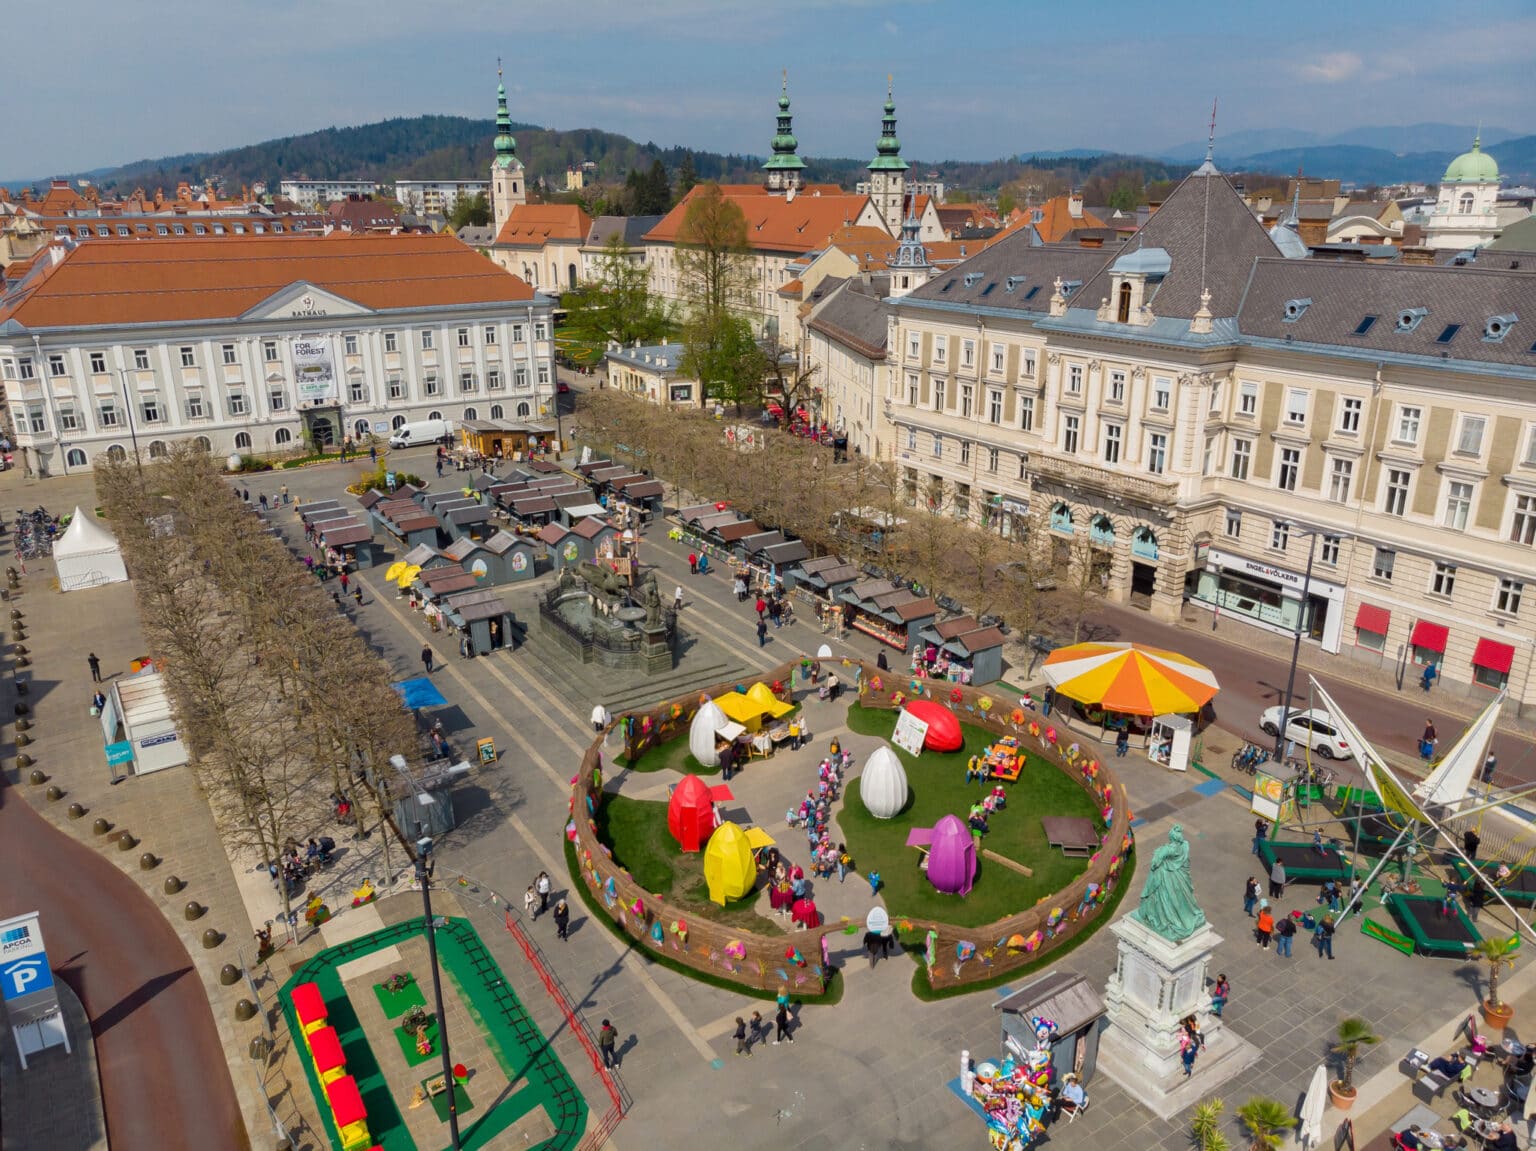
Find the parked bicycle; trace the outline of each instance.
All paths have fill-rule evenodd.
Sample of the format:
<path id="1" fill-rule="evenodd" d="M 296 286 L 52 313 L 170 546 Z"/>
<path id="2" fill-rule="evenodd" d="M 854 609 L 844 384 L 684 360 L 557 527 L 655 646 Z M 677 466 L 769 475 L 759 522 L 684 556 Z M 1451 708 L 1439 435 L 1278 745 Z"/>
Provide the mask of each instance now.
<path id="1" fill-rule="evenodd" d="M 1268 762 L 1270 755 L 1269 750 L 1251 743 L 1246 743 L 1232 756 L 1231 767 L 1235 770 L 1240 770 L 1253 775 L 1260 766 Z"/>

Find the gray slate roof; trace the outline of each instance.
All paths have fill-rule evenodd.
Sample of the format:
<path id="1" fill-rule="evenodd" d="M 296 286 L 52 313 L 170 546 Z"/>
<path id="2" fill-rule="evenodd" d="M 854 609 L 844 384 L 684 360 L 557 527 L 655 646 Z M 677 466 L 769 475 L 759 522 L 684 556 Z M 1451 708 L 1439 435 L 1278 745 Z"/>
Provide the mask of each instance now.
<path id="1" fill-rule="evenodd" d="M 1400 355 L 1442 362 L 1446 359 L 1517 366 L 1536 373 L 1536 275 L 1470 266 L 1460 267 L 1272 259 L 1257 260 L 1238 320 L 1242 336 L 1324 346 L 1331 352 L 1346 349 L 1371 356 Z M 1518 315 L 1501 340 L 1484 339 L 1489 318 Z M 1428 313 L 1409 331 L 1399 331 L 1397 319 L 1402 311 L 1427 307 Z M 1295 322 L 1285 322 L 1285 305 L 1289 300 L 1312 300 Z M 1367 333 L 1354 334 L 1366 315 L 1378 317 Z M 1439 342 L 1449 325 L 1462 325 L 1446 342 Z"/>
<path id="2" fill-rule="evenodd" d="M 1254 259 L 1279 254 L 1263 227 L 1224 176 L 1191 174 L 1178 186 L 1138 233 L 1131 245 L 1166 249 L 1172 267 L 1149 297 L 1154 316 L 1191 318 L 1200 307 L 1202 284 L 1202 256 L 1205 264 L 1204 283 L 1211 293 L 1210 311 L 1215 318 L 1236 316 Z M 1072 306 L 1092 310 L 1114 293 L 1107 262 L 1076 296 Z"/>
<path id="3" fill-rule="evenodd" d="M 890 308 L 880 299 L 861 290 L 862 285 L 855 279 L 844 283 L 833 295 L 817 308 L 807 326 L 840 342 L 851 345 L 871 359 L 881 359 L 885 356 Z"/>
<path id="4" fill-rule="evenodd" d="M 968 311 L 982 307 L 1022 313 L 1047 314 L 1055 280 L 1085 282 L 1118 253 L 1099 249 L 1034 245 L 1026 230 L 1020 230 L 938 276 L 902 299 L 902 303 L 934 304 Z M 1012 291 L 1007 283 L 1013 278 Z"/>
<path id="5" fill-rule="evenodd" d="M 602 248 L 617 234 L 626 247 L 641 247 L 644 236 L 661 222 L 662 216 L 625 216 L 603 215 L 594 220 L 585 242 L 585 247 Z"/>

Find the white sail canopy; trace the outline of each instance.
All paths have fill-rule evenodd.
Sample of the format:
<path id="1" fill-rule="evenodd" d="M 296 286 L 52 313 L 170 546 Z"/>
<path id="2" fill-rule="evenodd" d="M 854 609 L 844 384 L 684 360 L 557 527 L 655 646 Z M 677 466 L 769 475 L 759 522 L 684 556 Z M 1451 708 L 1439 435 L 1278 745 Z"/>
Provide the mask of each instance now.
<path id="1" fill-rule="evenodd" d="M 1484 761 L 1498 720 L 1505 694 L 1501 692 L 1481 712 L 1426 779 L 1414 789 L 1414 795 L 1425 803 L 1447 806 L 1455 805 L 1465 798 L 1479 768 Z"/>

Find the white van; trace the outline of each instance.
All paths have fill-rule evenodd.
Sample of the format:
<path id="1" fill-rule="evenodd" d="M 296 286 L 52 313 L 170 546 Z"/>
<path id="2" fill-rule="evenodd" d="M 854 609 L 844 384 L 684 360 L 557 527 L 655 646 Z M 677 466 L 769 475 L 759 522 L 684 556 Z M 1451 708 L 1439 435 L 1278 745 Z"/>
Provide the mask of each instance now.
<path id="1" fill-rule="evenodd" d="M 391 448 L 401 448 L 439 442 L 446 442 L 453 433 L 453 421 L 446 419 L 430 419 L 405 423 L 391 434 L 388 443 Z"/>

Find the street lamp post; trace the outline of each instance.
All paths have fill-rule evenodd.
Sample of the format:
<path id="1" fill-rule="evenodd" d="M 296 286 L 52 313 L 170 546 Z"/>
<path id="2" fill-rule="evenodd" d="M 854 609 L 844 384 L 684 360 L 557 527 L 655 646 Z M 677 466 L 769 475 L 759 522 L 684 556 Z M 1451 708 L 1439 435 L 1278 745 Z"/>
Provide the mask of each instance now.
<path id="1" fill-rule="evenodd" d="M 133 446 L 135 465 L 142 484 L 142 463 L 138 447 L 132 400 L 129 393 L 126 369 L 119 369 L 120 382 L 122 387 L 131 440 Z"/>
<path id="2" fill-rule="evenodd" d="M 1286 742 L 1286 733 L 1290 715 L 1302 633 L 1307 620 L 1307 607 L 1318 533 L 1308 529 L 1309 545 L 1308 561 L 1305 570 L 1297 622 L 1293 638 L 1293 645 L 1286 690 L 1282 703 L 1280 721 L 1276 738 L 1275 757 L 1277 764 L 1283 761 L 1283 753 Z"/>
<path id="3" fill-rule="evenodd" d="M 449 1048 L 440 972 L 435 941 L 435 929 L 430 897 L 430 885 L 433 869 L 430 860 L 433 841 L 418 831 L 417 855 L 415 861 L 415 874 L 422 892 L 426 936 L 429 950 L 429 962 L 431 967 L 445 1087 L 448 1096 L 447 1107 L 451 1149 L 459 1151 L 461 1145 L 457 1111 L 456 1088 Z"/>

